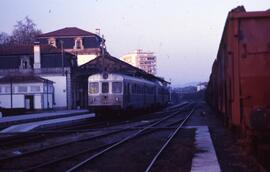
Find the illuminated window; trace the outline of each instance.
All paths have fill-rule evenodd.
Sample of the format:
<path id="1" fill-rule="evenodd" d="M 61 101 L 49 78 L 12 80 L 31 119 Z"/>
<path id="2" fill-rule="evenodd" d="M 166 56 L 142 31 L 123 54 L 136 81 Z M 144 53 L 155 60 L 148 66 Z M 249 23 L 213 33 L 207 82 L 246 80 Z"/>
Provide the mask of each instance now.
<path id="1" fill-rule="evenodd" d="M 98 82 L 90 82 L 89 85 L 89 93 L 91 94 L 95 94 L 99 92 L 99 86 Z"/>

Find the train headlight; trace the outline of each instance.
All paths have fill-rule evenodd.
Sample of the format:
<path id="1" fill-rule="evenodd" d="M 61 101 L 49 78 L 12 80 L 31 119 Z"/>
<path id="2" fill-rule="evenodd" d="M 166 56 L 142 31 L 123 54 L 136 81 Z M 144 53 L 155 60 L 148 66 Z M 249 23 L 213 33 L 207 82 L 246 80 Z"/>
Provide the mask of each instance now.
<path id="1" fill-rule="evenodd" d="M 97 99 L 94 98 L 90 99 L 90 104 L 93 104 L 96 100 Z"/>
<path id="2" fill-rule="evenodd" d="M 115 99 L 116 102 L 119 102 L 119 98 L 117 96 Z"/>

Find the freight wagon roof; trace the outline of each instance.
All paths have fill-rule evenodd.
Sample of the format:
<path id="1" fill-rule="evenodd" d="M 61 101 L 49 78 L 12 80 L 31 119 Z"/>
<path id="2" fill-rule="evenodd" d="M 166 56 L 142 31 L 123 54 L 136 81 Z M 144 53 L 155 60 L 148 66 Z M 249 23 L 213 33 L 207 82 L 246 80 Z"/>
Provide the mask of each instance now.
<path id="1" fill-rule="evenodd" d="M 259 11 L 247 12 L 244 7 L 245 6 L 239 6 L 231 10 L 228 14 L 223 31 L 221 40 L 219 45 L 218 52 L 219 54 L 220 52 L 220 51 L 223 47 L 222 48 L 222 44 L 224 40 L 225 34 L 228 29 L 229 25 L 229 21 L 232 19 L 249 19 L 266 18 L 270 18 L 270 10 L 264 11 Z M 218 57 L 218 54 L 217 55 Z"/>
<path id="2" fill-rule="evenodd" d="M 270 10 L 262 11 L 249 11 L 247 12 L 244 7 L 245 6 L 238 6 L 238 7 L 230 11 L 229 16 L 231 18 L 261 18 L 270 17 Z"/>

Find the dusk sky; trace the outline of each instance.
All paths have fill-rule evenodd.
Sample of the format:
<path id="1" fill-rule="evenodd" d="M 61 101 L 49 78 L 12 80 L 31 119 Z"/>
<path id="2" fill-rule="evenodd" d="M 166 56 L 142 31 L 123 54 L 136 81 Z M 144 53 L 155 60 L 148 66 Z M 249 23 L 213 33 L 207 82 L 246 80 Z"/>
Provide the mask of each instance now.
<path id="1" fill-rule="evenodd" d="M 107 48 L 111 55 L 118 57 L 137 49 L 141 49 L 154 52 L 157 56 L 158 64 L 157 68 L 159 76 L 165 77 L 166 81 L 171 78 L 173 86 L 181 85 L 186 83 L 202 81 L 208 81 L 209 76 L 212 64 L 217 52 L 227 14 L 231 9 L 243 4 L 247 11 L 258 11 L 270 9 L 270 0 L 264 0 L 185 0 L 187 1 L 173 0 L 160 1 L 156 0 L 88 0 L 48 0 L 44 1 L 32 0 L 1 0 L 0 23 L 0 32 L 11 33 L 16 22 L 27 16 L 31 18 L 36 24 L 39 29 L 44 33 L 67 27 L 77 27 L 91 32 L 95 32 L 95 28 L 101 28 L 101 33 L 105 36 Z"/>

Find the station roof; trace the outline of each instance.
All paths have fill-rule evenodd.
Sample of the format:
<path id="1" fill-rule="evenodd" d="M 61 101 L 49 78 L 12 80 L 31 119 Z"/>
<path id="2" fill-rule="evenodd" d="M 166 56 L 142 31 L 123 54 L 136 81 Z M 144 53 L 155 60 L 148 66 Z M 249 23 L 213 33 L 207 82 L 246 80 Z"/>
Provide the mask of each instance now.
<path id="1" fill-rule="evenodd" d="M 76 27 L 67 27 L 65 28 L 64 28 L 54 31 L 42 34 L 38 36 L 40 38 L 45 37 L 43 38 L 52 37 L 56 37 L 73 36 L 96 36 L 100 37 L 99 36 L 95 34 L 81 29 Z"/>
<path id="2" fill-rule="evenodd" d="M 34 53 L 33 46 L 35 45 L 31 44 L 27 44 L 29 45 L 20 45 L 4 46 L 0 46 L 0 56 L 11 55 L 33 55 Z M 50 45 L 40 45 L 40 49 L 41 54 L 57 54 L 61 53 L 61 49 L 58 49 Z M 69 54 L 71 55 L 73 54 L 64 51 L 65 54 Z"/>
<path id="3" fill-rule="evenodd" d="M 48 83 L 46 82 L 50 83 L 53 83 L 53 81 L 46 79 L 43 78 L 35 75 L 9 75 L 5 76 L 1 78 L 0 79 L 0 84 L 14 83 Z"/>
<path id="4" fill-rule="evenodd" d="M 170 83 L 164 80 L 164 79 L 153 75 L 146 72 L 145 71 L 131 65 L 117 58 L 110 55 L 110 54 L 107 53 L 103 56 L 99 56 L 85 64 L 79 67 L 80 74 L 90 74 L 106 72 L 119 73 L 128 75 L 133 76 L 141 77 L 145 79 L 152 80 L 154 80 L 162 82 L 163 84 L 167 84 Z"/>

